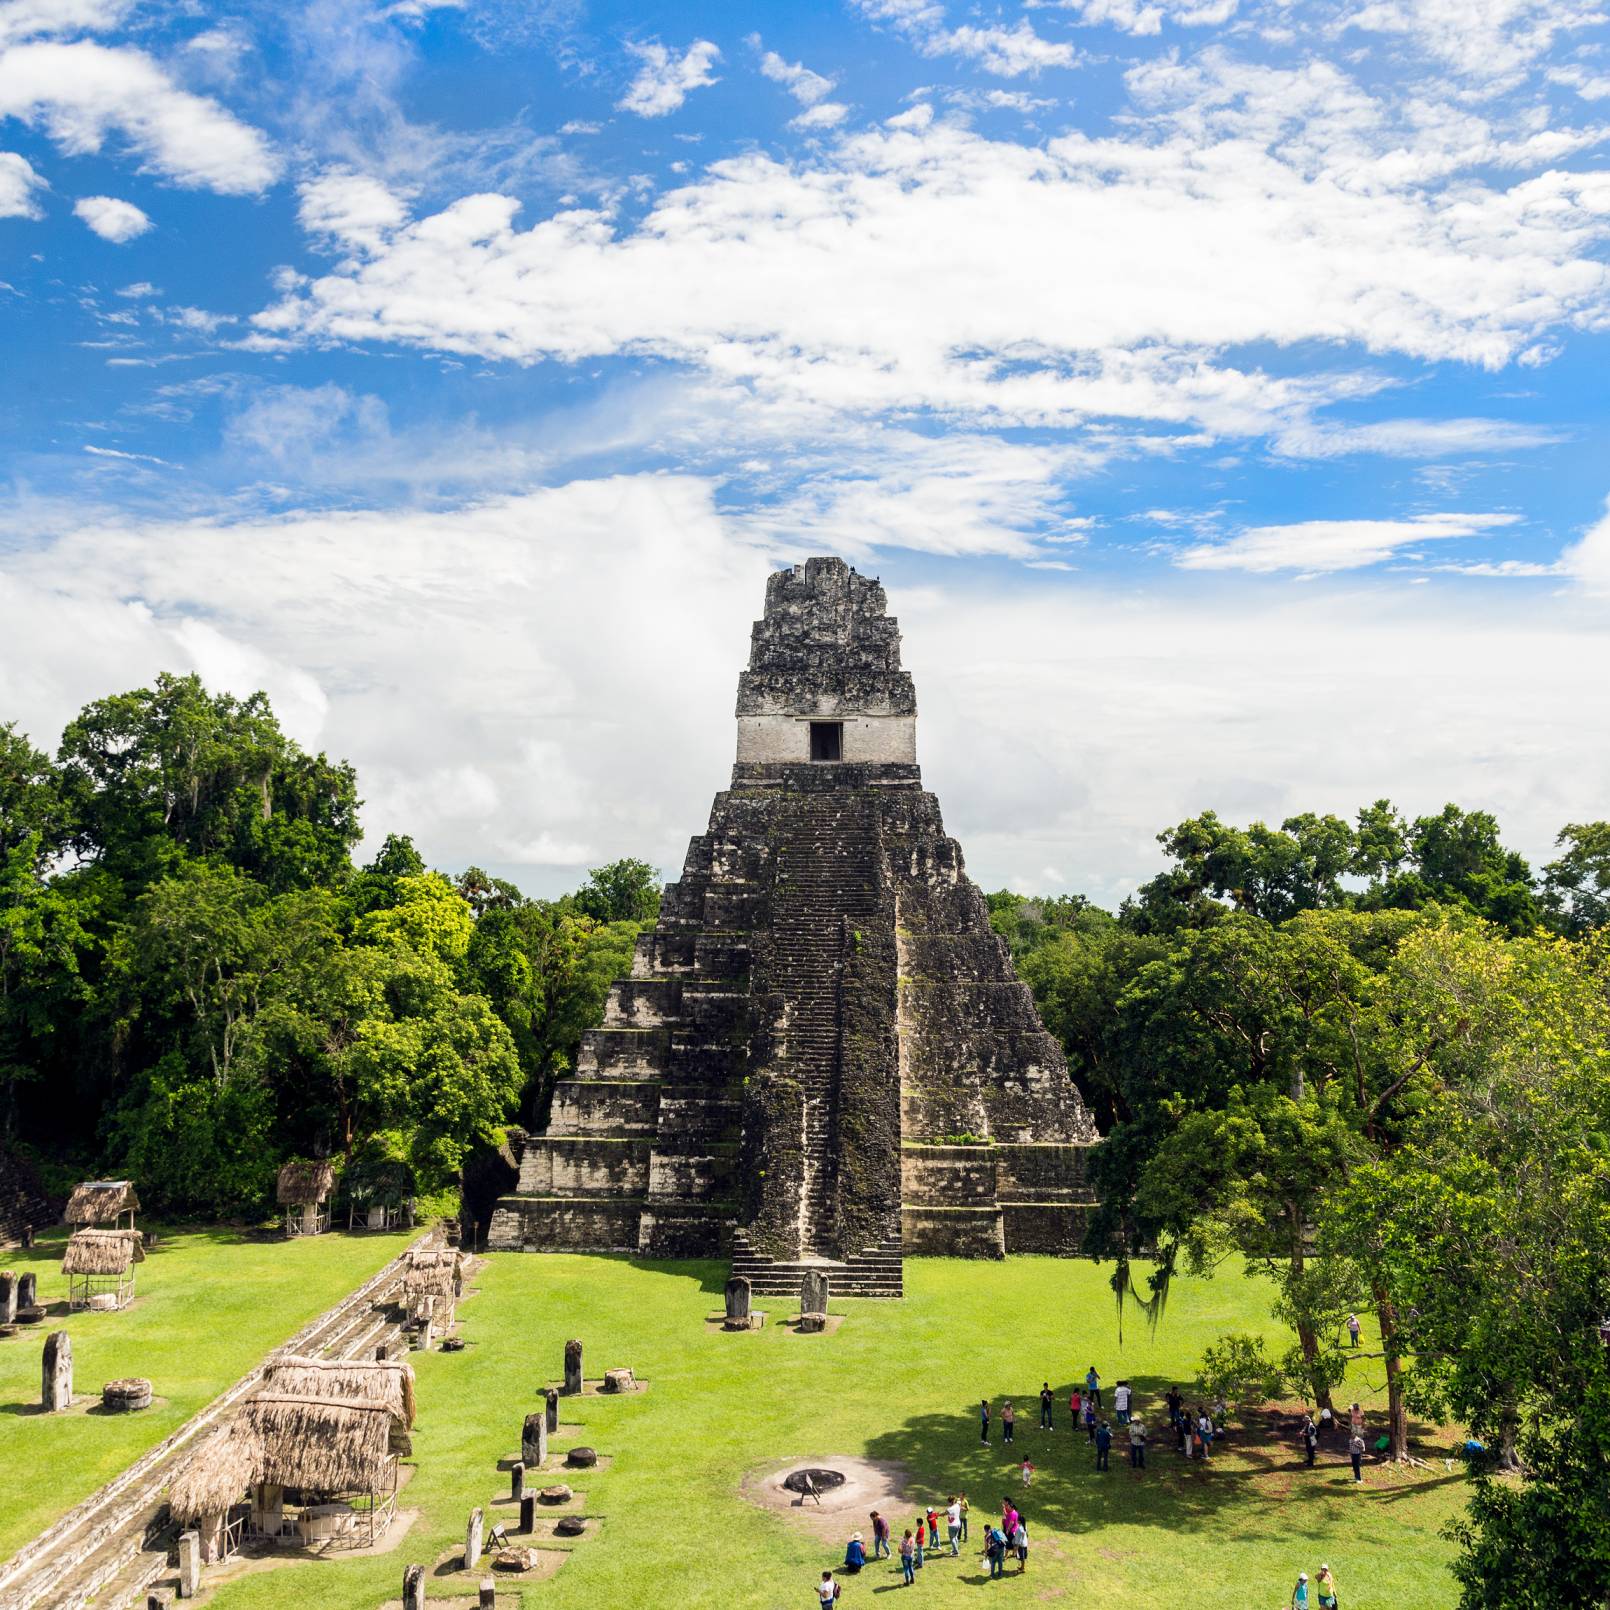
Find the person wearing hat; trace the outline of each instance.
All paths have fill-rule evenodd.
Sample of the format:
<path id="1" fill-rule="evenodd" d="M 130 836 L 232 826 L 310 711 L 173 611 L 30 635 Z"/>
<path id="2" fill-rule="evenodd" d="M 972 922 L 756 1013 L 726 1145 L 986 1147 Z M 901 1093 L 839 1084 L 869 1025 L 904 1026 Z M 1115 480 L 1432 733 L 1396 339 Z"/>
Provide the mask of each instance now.
<path id="1" fill-rule="evenodd" d="M 1316 1580 L 1316 1586 L 1320 1610 L 1339 1610 L 1339 1602 L 1334 1577 L 1328 1564 L 1322 1564 Z"/>
<path id="2" fill-rule="evenodd" d="M 1300 1572 L 1293 1593 L 1291 1601 L 1292 1610 L 1306 1610 L 1309 1605 L 1308 1577 L 1306 1572 Z"/>
<path id="3" fill-rule="evenodd" d="M 866 1565 L 866 1559 L 862 1532 L 855 1532 L 847 1545 L 843 1569 L 848 1574 L 856 1574 Z"/>

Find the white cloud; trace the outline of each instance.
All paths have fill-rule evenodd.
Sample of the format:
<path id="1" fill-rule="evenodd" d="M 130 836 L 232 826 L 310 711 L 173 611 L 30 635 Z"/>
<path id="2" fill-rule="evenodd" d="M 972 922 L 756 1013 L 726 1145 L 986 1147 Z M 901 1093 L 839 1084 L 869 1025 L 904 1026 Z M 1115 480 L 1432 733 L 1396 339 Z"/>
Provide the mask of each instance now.
<path id="1" fill-rule="evenodd" d="M 161 295 L 160 288 L 147 281 L 139 281 L 119 288 L 115 294 L 122 298 L 133 300 L 143 300 Z"/>
<path id="2" fill-rule="evenodd" d="M 0 152 L 0 217 L 38 218 L 43 215 L 37 199 L 37 192 L 49 188 L 45 180 L 20 153 Z"/>
<path id="3" fill-rule="evenodd" d="M 825 99 L 834 87 L 835 81 L 796 62 L 791 64 L 774 51 L 763 51 L 760 62 L 761 72 L 770 80 L 782 84 L 803 109 L 791 122 L 790 126 L 802 130 L 827 129 L 837 126 L 848 114 L 848 106 Z M 760 37 L 752 35 L 749 41 L 754 48 L 760 49 Z"/>
<path id="4" fill-rule="evenodd" d="M 1392 418 L 1349 424 L 1308 420 L 1282 429 L 1273 440 L 1274 451 L 1291 457 L 1326 458 L 1362 453 L 1414 458 L 1486 455 L 1521 451 L 1558 443 L 1562 438 L 1557 431 L 1496 419 L 1474 418 L 1430 419 Z"/>
<path id="5" fill-rule="evenodd" d="M 0 0 L 0 48 L 24 39 L 87 32 L 105 31 L 118 25 L 131 9 L 131 0 Z"/>
<path id="6" fill-rule="evenodd" d="M 1605 22 L 1606 14 L 1601 4 L 1561 0 L 1370 0 L 1345 14 L 1345 24 L 1357 29 L 1399 36 L 1458 71 L 1479 79 L 1496 79 L 1528 67 L 1548 51 L 1560 35 Z"/>
<path id="7" fill-rule="evenodd" d="M 1579 67 L 1568 66 L 1548 70 L 1546 75 L 1549 81 L 1574 89 L 1578 96 L 1585 100 L 1595 101 L 1610 98 L 1610 72 L 1591 73 Z"/>
<path id="8" fill-rule="evenodd" d="M 1108 415 L 1243 435 L 1308 423 L 1326 401 L 1369 394 L 1380 382 L 1308 362 L 1300 378 L 1232 368 L 1219 355 L 1232 346 L 1313 344 L 1496 367 L 1542 355 L 1556 331 L 1610 320 L 1610 281 L 1599 255 L 1610 232 L 1610 173 L 1553 168 L 1505 187 L 1405 147 L 1402 126 L 1335 71 L 1253 72 L 1222 62 L 1151 68 L 1133 79 L 1145 117 L 1106 139 L 1074 133 L 1039 146 L 989 138 L 916 107 L 874 130 L 847 135 L 804 164 L 747 152 L 666 193 L 629 229 L 604 210 L 574 207 L 516 228 L 514 199 L 482 193 L 395 228 L 375 256 L 296 287 L 256 320 L 261 339 L 391 342 L 525 362 L 637 352 L 680 361 L 775 400 L 852 412 L 926 408 L 976 420 L 1055 425 Z M 1492 139 L 1471 145 L 1473 165 L 1492 161 Z"/>
<path id="9" fill-rule="evenodd" d="M 1600 598 L 1610 598 L 1610 499 L 1606 499 L 1605 514 L 1585 532 L 1582 538 L 1563 552 L 1559 567 L 1561 571 L 1575 578 L 1585 591 Z"/>
<path id="10" fill-rule="evenodd" d="M 1316 520 L 1245 528 L 1229 540 L 1196 544 L 1179 552 L 1175 563 L 1187 570 L 1233 570 L 1260 573 L 1292 571 L 1313 575 L 1356 569 L 1378 564 L 1426 542 L 1468 538 L 1518 523 L 1518 515 L 1437 513 L 1398 519 Z"/>
<path id="11" fill-rule="evenodd" d="M 983 70 L 997 76 L 1012 77 L 1036 73 L 1047 67 L 1072 67 L 1080 61 L 1079 52 L 1069 43 L 1048 40 L 1038 34 L 1028 19 L 1019 19 L 1014 27 L 962 25 L 954 28 L 947 26 L 943 7 L 928 0 L 855 0 L 859 8 L 870 20 L 889 24 L 908 37 L 921 54 L 929 57 L 956 56 L 972 60 Z"/>
<path id="12" fill-rule="evenodd" d="M 617 107 L 644 117 L 660 117 L 678 110 L 692 91 L 718 82 L 711 69 L 720 56 L 720 50 L 710 41 L 696 40 L 680 58 L 664 45 L 657 42 L 628 44 L 628 49 L 643 63 Z"/>
<path id="13" fill-rule="evenodd" d="M 74 203 L 74 212 L 97 236 L 117 244 L 123 244 L 148 231 L 152 226 L 151 220 L 143 210 L 131 203 L 114 197 L 100 195 L 81 198 Z"/>
<path id="14" fill-rule="evenodd" d="M 582 868 L 618 854 L 641 854 L 672 874 L 732 764 L 731 698 L 772 556 L 716 512 L 710 485 L 685 477 L 627 476 L 435 511 L 309 514 L 241 524 L 89 522 L 0 560 L 0 707 L 47 747 L 84 701 L 190 667 L 237 694 L 265 687 L 297 738 L 357 763 L 372 843 L 389 830 L 415 833 L 429 860 L 453 869 L 475 860 L 545 893 L 573 886 Z M 976 876 L 989 888 L 1058 868 L 1108 902 L 1158 866 L 1157 831 L 1210 805 L 1236 821 L 1306 809 L 1346 813 L 1384 793 L 1412 812 L 1434 811 L 1448 798 L 1498 813 L 1508 840 L 1539 857 L 1562 822 L 1593 817 L 1610 791 L 1610 750 L 1591 739 L 1610 723 L 1610 617 L 1542 590 L 1520 594 L 1317 584 L 1303 590 L 1226 577 L 1209 608 L 1197 587 L 1125 590 L 1040 574 L 1031 587 L 891 555 L 878 558 L 920 697 L 919 759 Z M 776 557 L 801 560 L 815 547 L 815 532 Z"/>
<path id="15" fill-rule="evenodd" d="M 298 220 L 310 234 L 329 236 L 347 247 L 378 251 L 389 233 L 407 218 L 407 205 L 385 184 L 372 176 L 335 169 L 299 186 Z"/>
<path id="16" fill-rule="evenodd" d="M 98 153 L 115 130 L 151 169 L 182 185 L 207 188 L 226 194 L 254 194 L 264 189 L 275 176 L 276 164 L 264 137 L 212 100 L 178 89 L 158 64 L 140 51 L 83 41 L 22 43 L 0 53 L 0 113 L 40 127 L 70 156 Z"/>
<path id="17" fill-rule="evenodd" d="M 1133 35 L 1142 36 L 1160 34 L 1164 22 L 1183 27 L 1216 26 L 1226 22 L 1237 12 L 1238 0 L 1061 0 L 1064 5 L 1078 14 L 1079 21 L 1088 25 L 1106 24 Z"/>

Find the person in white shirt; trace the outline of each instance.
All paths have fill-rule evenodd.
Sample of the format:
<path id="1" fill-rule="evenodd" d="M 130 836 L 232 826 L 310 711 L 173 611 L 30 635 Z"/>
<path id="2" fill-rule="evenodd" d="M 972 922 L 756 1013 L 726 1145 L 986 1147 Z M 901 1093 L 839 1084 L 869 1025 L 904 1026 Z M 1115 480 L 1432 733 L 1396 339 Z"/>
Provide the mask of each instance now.
<path id="1" fill-rule="evenodd" d="M 838 1600 L 840 1591 L 839 1585 L 834 1579 L 831 1571 L 824 1571 L 817 1589 L 821 1605 L 828 1606 L 833 1605 Z"/>
<path id="2" fill-rule="evenodd" d="M 1126 1381 L 1120 1381 L 1115 1387 L 1113 1399 L 1117 1420 L 1120 1425 L 1128 1424 L 1130 1414 L 1131 1390 Z"/>
<path id="3" fill-rule="evenodd" d="M 959 1541 L 961 1533 L 961 1506 L 958 1498 L 952 1497 L 946 1511 L 949 1548 L 952 1556 L 959 1556 Z"/>

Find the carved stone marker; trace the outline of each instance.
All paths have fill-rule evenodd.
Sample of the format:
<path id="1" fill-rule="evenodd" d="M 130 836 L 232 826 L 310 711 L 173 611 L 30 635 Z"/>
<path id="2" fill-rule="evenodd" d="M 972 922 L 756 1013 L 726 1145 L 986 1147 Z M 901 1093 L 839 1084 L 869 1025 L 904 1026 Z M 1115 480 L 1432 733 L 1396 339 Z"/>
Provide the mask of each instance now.
<path id="1" fill-rule="evenodd" d="M 559 1424 L 559 1394 L 557 1389 L 547 1388 L 544 1392 L 546 1429 L 550 1435 L 557 1432 Z"/>
<path id="2" fill-rule="evenodd" d="M 148 1379 L 129 1377 L 105 1383 L 102 1389 L 102 1407 L 110 1412 L 135 1412 L 149 1408 L 152 1402 L 152 1384 Z"/>
<path id="3" fill-rule="evenodd" d="M 521 1498 L 519 1531 L 528 1535 L 535 1532 L 535 1513 L 537 1500 L 535 1494 L 527 1493 Z"/>
<path id="4" fill-rule="evenodd" d="M 547 1457 L 547 1439 L 548 1431 L 546 1411 L 539 1411 L 525 1417 L 522 1430 L 522 1460 L 528 1469 L 539 1469 Z"/>
<path id="5" fill-rule="evenodd" d="M 70 1408 L 73 1395 L 73 1369 L 71 1340 L 67 1331 L 55 1331 L 48 1336 L 44 1345 L 42 1363 L 42 1407 L 45 1412 L 57 1412 Z"/>
<path id="6" fill-rule="evenodd" d="M 402 1600 L 403 1610 L 425 1610 L 425 1569 L 423 1565 L 416 1563 L 406 1567 L 403 1583 Z"/>
<path id="7" fill-rule="evenodd" d="M 725 1289 L 725 1309 L 724 1330 L 746 1330 L 752 1328 L 751 1301 L 751 1281 L 745 1276 L 734 1276 L 727 1281 Z"/>
<path id="8" fill-rule="evenodd" d="M 188 1530 L 181 1533 L 178 1540 L 178 1558 L 179 1564 L 178 1595 L 181 1599 L 194 1598 L 199 1590 L 201 1566 L 201 1537 L 197 1530 Z"/>
<path id="9" fill-rule="evenodd" d="M 526 1467 L 523 1462 L 518 1461 L 513 1464 L 510 1471 L 511 1481 L 511 1498 L 517 1505 L 524 1497 Z"/>
<path id="10" fill-rule="evenodd" d="M 37 1274 L 32 1271 L 26 1271 L 19 1276 L 17 1292 L 17 1308 L 37 1306 Z"/>
<path id="11" fill-rule="evenodd" d="M 600 1388 L 601 1392 L 607 1394 L 618 1394 L 634 1391 L 636 1387 L 634 1372 L 628 1368 L 607 1370 Z"/>
<path id="12" fill-rule="evenodd" d="M 582 1342 L 573 1338 L 565 1343 L 564 1390 L 567 1395 L 581 1394 L 583 1388 L 583 1364 Z"/>
<path id="13" fill-rule="evenodd" d="M 799 1317 L 797 1323 L 797 1329 L 799 1333 L 811 1334 L 824 1333 L 827 1327 L 827 1314 L 819 1312 L 803 1312 Z"/>
<path id="14" fill-rule="evenodd" d="M 565 1465 L 570 1468 L 583 1469 L 596 1467 L 598 1456 L 595 1449 L 587 1446 L 577 1446 L 568 1450 L 565 1456 Z"/>
<path id="15" fill-rule="evenodd" d="M 802 1278 L 801 1297 L 801 1314 L 825 1313 L 828 1305 L 829 1291 L 829 1280 L 825 1270 L 807 1270 Z"/>
<path id="16" fill-rule="evenodd" d="M 0 1271 L 0 1324 L 15 1324 L 17 1307 L 19 1303 L 18 1288 L 18 1275 L 13 1271 Z"/>
<path id="17" fill-rule="evenodd" d="M 479 1610 L 495 1610 L 496 1602 L 496 1590 L 495 1581 L 491 1579 L 483 1579 L 479 1585 Z"/>
<path id="18" fill-rule="evenodd" d="M 471 1511 L 467 1526 L 463 1569 L 468 1570 L 474 1569 L 482 1556 L 484 1540 L 484 1513 L 482 1508 L 478 1506 Z"/>

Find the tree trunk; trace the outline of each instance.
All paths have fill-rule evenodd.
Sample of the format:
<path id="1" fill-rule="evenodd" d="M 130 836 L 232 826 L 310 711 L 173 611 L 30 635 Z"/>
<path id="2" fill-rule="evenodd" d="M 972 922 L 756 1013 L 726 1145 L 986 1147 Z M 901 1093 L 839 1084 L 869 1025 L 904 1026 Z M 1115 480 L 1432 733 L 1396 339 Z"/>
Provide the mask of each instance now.
<path id="1" fill-rule="evenodd" d="M 1408 1458 L 1407 1419 L 1401 1359 L 1396 1344 L 1397 1329 L 1395 1308 L 1386 1289 L 1378 1284 L 1372 1289 L 1380 1328 L 1388 1395 L 1388 1420 L 1389 1454 L 1395 1461 Z"/>
<path id="2" fill-rule="evenodd" d="M 1316 1328 L 1306 1315 L 1299 1313 L 1295 1316 L 1298 1337 L 1311 1394 L 1317 1408 L 1335 1412 L 1330 1390 L 1319 1364 L 1320 1347 Z M 1294 1227 L 1290 1264 L 1294 1291 L 1298 1289 L 1305 1270 L 1305 1255 L 1302 1238 L 1304 1233 L 1301 1219 L 1293 1207 L 1290 1218 Z"/>

